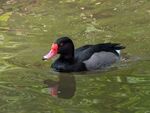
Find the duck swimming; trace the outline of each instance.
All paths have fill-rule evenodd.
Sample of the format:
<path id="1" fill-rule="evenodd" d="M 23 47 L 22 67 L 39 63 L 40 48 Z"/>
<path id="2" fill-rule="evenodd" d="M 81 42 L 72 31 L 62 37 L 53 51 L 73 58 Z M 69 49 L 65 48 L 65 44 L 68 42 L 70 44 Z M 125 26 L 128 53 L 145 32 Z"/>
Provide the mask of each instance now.
<path id="1" fill-rule="evenodd" d="M 88 71 L 101 69 L 111 65 L 116 62 L 120 60 L 120 50 L 126 48 L 117 43 L 105 43 L 93 45 L 85 45 L 76 49 L 75 48 L 73 43 L 71 39 L 67 37 L 62 37 L 58 39 L 52 44 L 50 52 L 44 56 L 43 57 L 43 58 L 41 59 L 46 60 L 50 59 L 58 54 L 60 54 L 60 55 L 54 62 L 51 66 L 55 71 L 62 72 L 73 72 Z"/>

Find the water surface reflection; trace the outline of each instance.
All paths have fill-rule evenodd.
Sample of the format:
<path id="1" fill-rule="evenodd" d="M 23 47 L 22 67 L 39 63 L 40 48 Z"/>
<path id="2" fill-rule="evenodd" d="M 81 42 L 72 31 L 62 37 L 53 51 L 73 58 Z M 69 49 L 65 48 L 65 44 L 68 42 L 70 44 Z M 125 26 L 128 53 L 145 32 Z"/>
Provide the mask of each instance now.
<path id="1" fill-rule="evenodd" d="M 50 95 L 54 97 L 69 99 L 73 97 L 75 93 L 76 89 L 76 84 L 75 77 L 72 75 L 60 75 L 59 77 L 58 75 L 58 80 L 56 81 L 50 79 L 44 80 L 44 85 L 45 83 L 48 87 Z"/>

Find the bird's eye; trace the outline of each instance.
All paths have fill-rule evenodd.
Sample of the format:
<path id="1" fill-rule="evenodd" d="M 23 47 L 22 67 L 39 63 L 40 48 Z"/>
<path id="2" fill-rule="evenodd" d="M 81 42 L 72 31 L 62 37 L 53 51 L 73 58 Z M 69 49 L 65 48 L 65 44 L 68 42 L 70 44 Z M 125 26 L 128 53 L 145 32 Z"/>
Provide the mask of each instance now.
<path id="1" fill-rule="evenodd" d="M 63 46 L 64 44 L 65 43 L 60 43 L 60 46 Z"/>

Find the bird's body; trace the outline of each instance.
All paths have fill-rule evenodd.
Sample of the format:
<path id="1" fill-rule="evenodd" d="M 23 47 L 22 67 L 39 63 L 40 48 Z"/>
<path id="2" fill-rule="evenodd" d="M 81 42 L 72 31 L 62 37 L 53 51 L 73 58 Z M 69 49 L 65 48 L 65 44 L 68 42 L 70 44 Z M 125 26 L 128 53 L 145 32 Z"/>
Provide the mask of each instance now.
<path id="1" fill-rule="evenodd" d="M 56 71 L 63 72 L 75 72 L 91 70 L 95 70 L 103 68 L 109 66 L 114 63 L 120 60 L 120 55 L 119 51 L 122 49 L 124 49 L 124 47 L 119 44 L 115 43 L 107 43 L 92 45 L 85 45 L 76 49 L 74 49 L 74 46 L 72 40 L 67 37 L 63 37 L 61 38 L 60 38 L 54 43 L 57 44 L 57 53 L 60 54 L 59 58 L 53 63 L 51 67 Z M 44 56 L 44 59 L 48 59 L 50 55 L 51 54 L 46 54 L 48 55 Z M 52 48 L 54 48 L 53 46 Z"/>

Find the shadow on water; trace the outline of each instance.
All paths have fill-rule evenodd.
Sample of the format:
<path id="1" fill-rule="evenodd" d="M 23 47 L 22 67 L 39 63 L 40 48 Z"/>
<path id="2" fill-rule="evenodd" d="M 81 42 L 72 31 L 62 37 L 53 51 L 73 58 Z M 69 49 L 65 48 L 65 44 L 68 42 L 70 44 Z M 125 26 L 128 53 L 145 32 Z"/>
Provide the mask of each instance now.
<path id="1" fill-rule="evenodd" d="M 56 81 L 50 79 L 44 80 L 44 84 L 46 84 L 49 90 L 50 95 L 54 97 L 69 99 L 73 97 L 75 93 L 76 89 L 76 84 L 75 77 L 72 75 L 59 75 L 58 78 L 58 80 Z"/>

